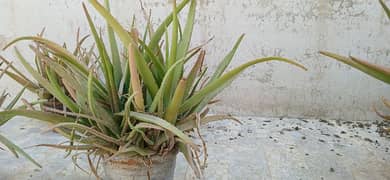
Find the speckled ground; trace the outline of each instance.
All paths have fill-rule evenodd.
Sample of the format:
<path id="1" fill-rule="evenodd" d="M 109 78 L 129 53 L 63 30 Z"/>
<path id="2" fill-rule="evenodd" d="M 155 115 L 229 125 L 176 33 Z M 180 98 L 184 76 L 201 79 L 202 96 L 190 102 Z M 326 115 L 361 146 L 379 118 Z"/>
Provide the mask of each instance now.
<path id="1" fill-rule="evenodd" d="M 244 126 L 227 121 L 214 123 L 201 128 L 208 145 L 208 162 L 204 174 L 206 179 L 281 179 L 303 180 L 320 179 L 341 179 L 345 180 L 354 179 L 365 179 L 386 180 L 390 179 L 390 138 L 381 137 L 377 132 L 375 124 L 343 121 L 307 120 L 299 119 L 285 119 L 250 117 L 239 117 Z M 20 180 L 27 179 L 40 180 L 63 179 L 94 179 L 94 177 L 84 173 L 74 166 L 70 158 L 64 159 L 65 153 L 59 150 L 40 147 L 26 148 L 33 157 L 43 165 L 43 169 L 37 168 L 24 159 L 15 159 L 9 152 L 0 152 L 0 180 Z M 28 119 L 17 118 L 0 128 L 0 133 L 6 134 L 13 132 L 8 137 L 21 146 L 26 147 L 41 143 L 59 143 L 65 140 L 52 132 L 43 133 L 47 128 L 46 124 L 36 122 Z M 186 165 L 183 157 L 179 156 L 175 176 L 177 180 L 186 179 L 191 179 L 191 171 Z M 87 168 L 84 159 L 79 159 L 80 165 Z"/>

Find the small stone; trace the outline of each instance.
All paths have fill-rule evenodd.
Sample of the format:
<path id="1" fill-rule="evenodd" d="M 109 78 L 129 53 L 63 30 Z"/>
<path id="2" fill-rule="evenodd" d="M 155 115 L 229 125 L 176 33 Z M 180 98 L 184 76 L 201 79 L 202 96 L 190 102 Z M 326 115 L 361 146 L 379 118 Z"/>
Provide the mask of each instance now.
<path id="1" fill-rule="evenodd" d="M 330 172 L 335 172 L 334 168 L 330 168 Z"/>
<path id="2" fill-rule="evenodd" d="M 319 142 L 325 143 L 326 141 L 322 139 L 319 139 Z"/>

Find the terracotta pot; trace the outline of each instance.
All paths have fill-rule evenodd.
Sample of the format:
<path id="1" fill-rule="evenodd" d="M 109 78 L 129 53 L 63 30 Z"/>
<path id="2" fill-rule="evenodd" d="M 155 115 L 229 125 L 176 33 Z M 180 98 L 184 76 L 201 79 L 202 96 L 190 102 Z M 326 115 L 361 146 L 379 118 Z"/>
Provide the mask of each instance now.
<path id="1" fill-rule="evenodd" d="M 177 150 L 169 153 L 165 156 L 153 156 L 148 159 L 144 159 L 140 157 L 134 157 L 120 156 L 104 161 L 103 166 L 105 172 L 106 178 L 103 179 L 118 180 L 148 180 L 150 175 L 150 180 L 173 180 L 176 162 Z"/>

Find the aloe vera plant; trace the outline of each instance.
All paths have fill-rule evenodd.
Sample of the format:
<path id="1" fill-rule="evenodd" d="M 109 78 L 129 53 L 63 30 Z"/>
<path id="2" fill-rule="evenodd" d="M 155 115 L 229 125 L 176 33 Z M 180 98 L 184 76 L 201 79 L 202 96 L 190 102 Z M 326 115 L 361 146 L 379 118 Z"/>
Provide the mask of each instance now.
<path id="1" fill-rule="evenodd" d="M 0 135 L 0 143 L 7 147 L 18 159 L 19 155 L 19 154 L 23 156 L 29 160 L 36 165 L 36 166 L 41 167 L 36 161 L 18 146 L 1 134 Z M 6 111 L 12 109 L 15 105 L 24 92 L 25 88 L 23 88 L 16 96 L 15 98 L 10 101 L 8 105 L 4 107 L 5 112 Z M 4 90 L 0 95 L 0 112 L 2 108 L 2 107 L 5 103 L 6 99 L 8 95 Z M 6 71 L 2 71 L 2 73 L 0 73 L 0 79 L 2 78 L 5 72 Z M 2 67 L 3 63 L 0 63 L 0 68 Z M 5 69 L 9 68 L 11 66 L 6 66 Z M 4 124 L 2 123 L 0 123 L 0 126 Z M 1 148 L 0 148 L 0 149 L 4 150 Z"/>
<path id="2" fill-rule="evenodd" d="M 346 64 L 369 75 L 370 76 L 375 78 L 385 83 L 390 84 L 390 68 L 385 67 L 368 62 L 352 56 L 347 57 L 336 54 L 329 52 L 324 51 L 320 51 L 321 54 L 329 57 Z M 383 0 L 379 0 L 380 5 L 381 5 L 385 12 L 387 17 L 390 19 L 390 10 Z M 390 120 L 390 116 L 383 115 L 380 113 L 375 109 L 375 110 L 378 115 L 386 120 Z M 388 99 L 383 98 L 383 102 L 386 107 L 390 109 L 390 103 Z M 389 128 L 385 130 L 390 133 L 390 128 Z"/>
<path id="3" fill-rule="evenodd" d="M 107 22 L 107 29 L 108 41 L 104 41 L 105 36 L 97 28 L 89 14 L 87 7 L 83 5 L 84 10 L 97 51 L 86 56 L 81 56 L 74 52 L 69 51 L 66 46 L 62 46 L 40 36 L 29 36 L 17 38 L 4 48 L 7 49 L 18 41 L 27 40 L 34 42 L 37 46 L 31 48 L 35 54 L 35 64 L 44 64 L 45 71 L 32 67 L 17 48 L 15 48 L 16 56 L 35 81 L 29 80 L 21 73 L 13 73 L 14 69 L 5 71 L 7 75 L 13 76 L 16 81 L 23 78 L 22 85 L 41 87 L 33 90 L 34 91 L 42 89 L 51 96 L 56 98 L 65 108 L 61 110 L 42 105 L 41 109 L 35 110 L 23 108 L 16 108 L 0 112 L 0 123 L 4 123 L 14 116 L 23 116 L 49 122 L 54 124 L 53 129 L 65 137 L 69 139 L 69 145 L 46 145 L 69 150 L 86 151 L 88 155 L 109 155 L 113 157 L 120 155 L 149 157 L 153 155 L 163 155 L 177 148 L 181 151 L 192 168 L 199 175 L 200 166 L 197 160 L 200 148 L 187 134 L 196 130 L 203 124 L 214 121 L 226 119 L 236 119 L 227 115 L 208 115 L 207 105 L 243 71 L 249 67 L 256 64 L 271 61 L 278 61 L 288 63 L 303 69 L 303 66 L 291 60 L 280 57 L 269 57 L 252 60 L 226 72 L 226 69 L 232 60 L 244 36 L 240 37 L 231 50 L 221 62 L 210 78 L 206 77 L 207 69 L 204 65 L 205 53 L 201 45 L 190 49 L 190 44 L 194 27 L 197 0 L 183 0 L 179 5 L 173 0 L 173 10 L 154 31 L 149 20 L 142 37 L 134 24 L 129 31 L 121 25 L 110 13 L 108 0 L 103 5 L 96 0 L 88 0 L 95 9 Z M 186 6 L 188 10 L 185 24 L 181 25 L 178 17 Z M 122 46 L 124 51 L 118 51 Z M 191 63 L 194 57 L 196 62 Z M 187 72 L 184 67 L 189 67 Z M 92 169 L 96 175 L 96 169 Z"/>

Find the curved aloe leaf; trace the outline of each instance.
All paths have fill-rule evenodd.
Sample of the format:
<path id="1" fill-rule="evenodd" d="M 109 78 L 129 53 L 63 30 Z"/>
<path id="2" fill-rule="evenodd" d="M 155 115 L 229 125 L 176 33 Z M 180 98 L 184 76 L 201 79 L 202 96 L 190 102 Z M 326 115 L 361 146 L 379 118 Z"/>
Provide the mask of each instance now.
<path id="1" fill-rule="evenodd" d="M 210 79 L 210 83 L 216 79 L 221 76 L 230 63 L 234 56 L 237 50 L 245 35 L 246 34 L 242 34 L 236 42 L 234 46 L 230 52 L 226 55 L 222 61 L 223 62 L 220 62 L 214 73 Z"/>
<path id="2" fill-rule="evenodd" d="M 73 122 L 76 120 L 75 119 L 56 114 L 47 112 L 43 112 L 39 111 L 22 109 L 12 109 L 14 110 L 9 110 L 0 112 L 0 126 L 7 122 L 9 120 L 16 116 L 22 116 L 30 118 L 32 118 L 51 123 L 55 124 L 59 123 L 68 122 Z"/>
<path id="3" fill-rule="evenodd" d="M 180 130 L 179 129 L 168 122 L 167 121 L 155 116 L 142 113 L 134 112 L 130 112 L 130 117 L 132 117 L 140 121 L 153 124 L 160 126 L 165 129 L 172 133 L 178 137 L 183 140 L 183 142 L 190 145 L 196 149 L 197 149 L 197 146 L 193 143 L 191 139 Z"/>
<path id="4" fill-rule="evenodd" d="M 48 48 L 50 49 L 52 53 L 57 55 L 61 57 L 64 62 L 68 63 L 77 69 L 86 80 L 87 78 L 89 73 L 86 67 L 79 63 L 76 57 L 71 53 L 61 46 L 51 41 L 38 36 L 25 36 L 16 39 L 11 42 L 4 47 L 3 50 L 7 49 L 9 47 L 17 42 L 25 40 L 30 40 L 39 43 L 43 44 Z M 94 79 L 94 82 L 99 86 L 97 87 L 104 91 L 105 89 L 101 83 L 96 79 Z"/>
<path id="5" fill-rule="evenodd" d="M 358 59 L 353 57 L 348 58 L 348 57 L 341 56 L 336 54 L 324 51 L 320 51 L 321 54 L 327 56 L 344 63 L 353 67 L 373 77 L 386 83 L 390 84 L 390 69 L 386 68 L 364 61 Z"/>
<path id="6" fill-rule="evenodd" d="M 32 68 L 30 64 L 26 61 L 19 51 L 15 48 L 15 50 L 16 54 L 23 65 L 30 74 L 44 87 L 62 103 L 67 107 L 73 111 L 77 112 L 78 108 L 76 104 L 67 96 L 61 91 L 63 90 L 58 89 L 58 87 L 52 84 L 47 80 L 40 75 L 37 71 Z"/>
<path id="7" fill-rule="evenodd" d="M 59 123 L 52 127 L 52 129 L 63 127 L 65 127 L 72 128 L 87 132 L 87 133 L 91 134 L 108 142 L 114 143 L 115 144 L 119 145 L 122 143 L 117 139 L 113 138 L 90 127 L 86 126 L 76 123 Z"/>
<path id="8" fill-rule="evenodd" d="M 158 104 L 163 102 L 160 101 L 163 101 L 163 95 L 166 90 L 167 92 L 168 80 L 168 79 L 173 72 L 176 66 L 183 61 L 185 60 L 183 59 L 178 61 L 167 70 L 160 86 L 159 90 L 156 94 L 156 95 L 153 100 L 149 109 L 149 112 L 155 112 L 156 109 Z"/>
<path id="9" fill-rule="evenodd" d="M 85 74 L 88 74 L 88 71 L 86 67 L 81 65 L 77 60 L 77 58 L 71 53 L 64 48 L 53 42 L 49 40 L 45 39 L 41 37 L 35 36 L 37 37 L 31 36 L 25 36 L 16 39 L 12 41 L 3 48 L 4 51 L 6 49 L 17 42 L 25 40 L 29 40 L 37 42 L 43 44 L 51 50 L 52 52 L 53 53 L 62 57 L 69 63 Z"/>
<path id="10" fill-rule="evenodd" d="M 211 122 L 223 120 L 231 120 L 236 122 L 240 124 L 242 124 L 239 120 L 231 116 L 227 115 L 211 115 L 213 116 L 208 116 L 200 119 L 201 126 L 202 125 L 207 124 Z M 187 131 L 196 128 L 197 126 L 195 119 L 191 120 L 188 120 L 184 122 L 179 121 L 178 125 L 177 123 L 177 128 L 183 131 Z"/>
<path id="11" fill-rule="evenodd" d="M 201 102 L 207 96 L 217 91 L 221 90 L 221 87 L 225 87 L 238 75 L 244 70 L 249 67 L 256 64 L 260 63 L 274 60 L 288 63 L 296 66 L 302 69 L 306 70 L 307 69 L 303 66 L 291 60 L 279 57 L 266 57 L 268 58 L 263 58 L 254 60 L 246 63 L 226 73 L 214 81 L 210 83 L 205 87 L 196 93 L 190 98 L 183 103 L 180 109 L 180 112 L 184 112 L 192 108 Z"/>

